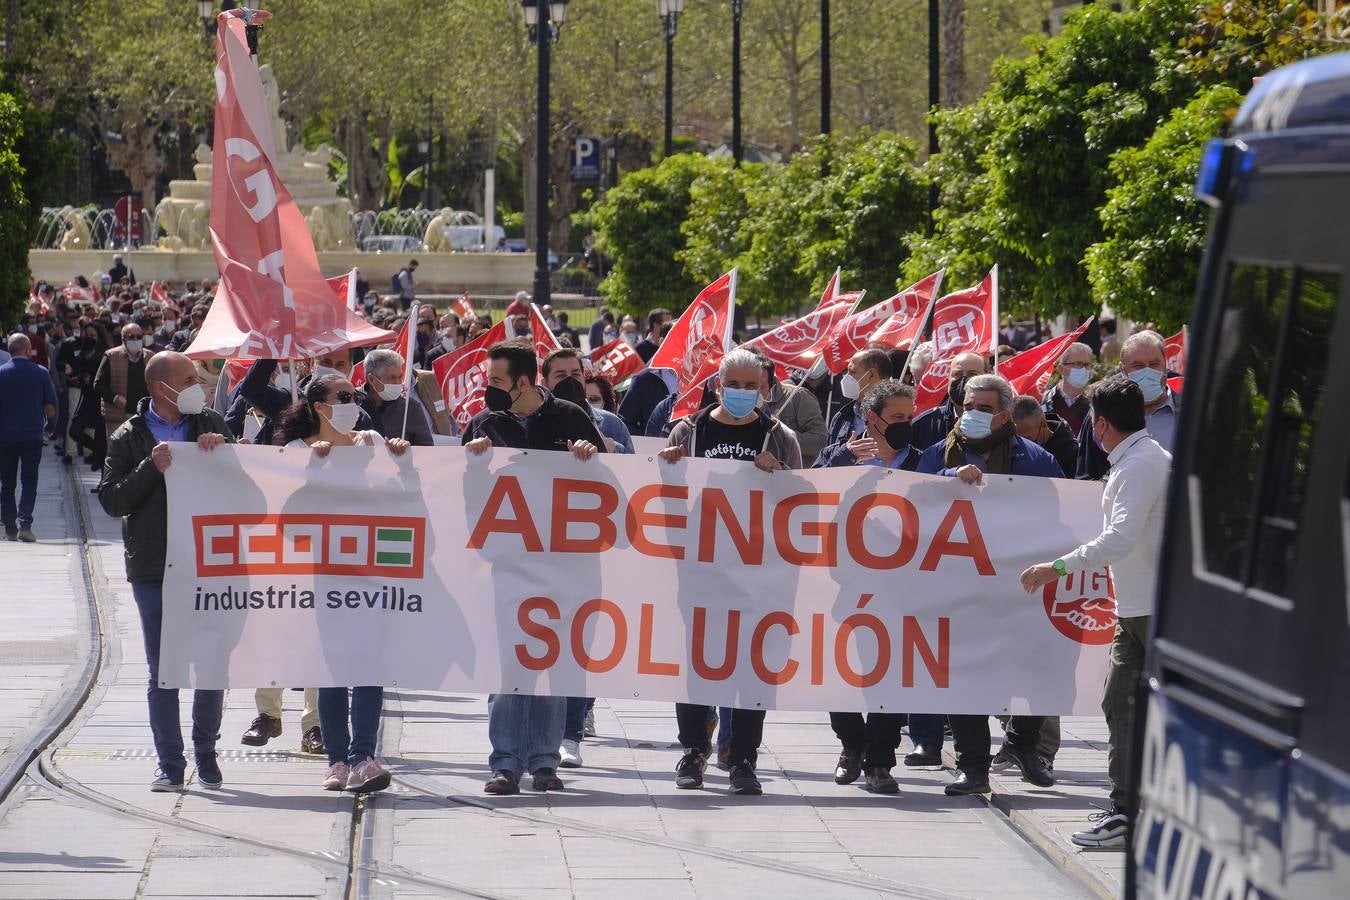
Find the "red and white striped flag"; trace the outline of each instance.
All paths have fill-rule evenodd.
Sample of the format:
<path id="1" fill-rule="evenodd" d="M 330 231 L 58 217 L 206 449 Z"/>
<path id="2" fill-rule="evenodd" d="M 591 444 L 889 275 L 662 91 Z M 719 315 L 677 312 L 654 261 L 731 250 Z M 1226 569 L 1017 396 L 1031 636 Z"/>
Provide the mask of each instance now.
<path id="1" fill-rule="evenodd" d="M 1014 394 L 1039 396 L 1041 392 L 1039 385 L 1041 379 L 1049 376 L 1060 358 L 1072 344 L 1079 340 L 1094 319 L 1090 319 L 1077 329 L 1029 349 L 999 364 L 996 371 L 1012 384 Z"/>
<path id="2" fill-rule="evenodd" d="M 466 290 L 452 303 L 451 310 L 463 320 L 476 318 L 477 314 L 470 297 Z"/>

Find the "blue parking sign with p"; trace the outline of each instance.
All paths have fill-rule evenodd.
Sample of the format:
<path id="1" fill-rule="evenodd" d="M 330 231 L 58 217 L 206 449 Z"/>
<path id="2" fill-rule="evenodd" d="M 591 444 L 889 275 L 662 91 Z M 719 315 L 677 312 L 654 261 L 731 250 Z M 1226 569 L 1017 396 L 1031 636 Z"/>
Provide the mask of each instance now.
<path id="1" fill-rule="evenodd" d="M 598 138 L 589 136 L 578 136 L 573 139 L 572 150 L 572 177 L 574 181 L 598 181 L 601 174 L 601 143 Z"/>

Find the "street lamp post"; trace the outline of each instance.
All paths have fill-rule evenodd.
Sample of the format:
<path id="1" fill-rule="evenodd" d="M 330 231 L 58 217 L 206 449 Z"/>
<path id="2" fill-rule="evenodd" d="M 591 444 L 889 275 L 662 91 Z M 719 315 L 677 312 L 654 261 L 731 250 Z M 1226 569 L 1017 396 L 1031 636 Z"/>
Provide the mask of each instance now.
<path id="1" fill-rule="evenodd" d="M 733 28 L 732 51 L 733 55 L 732 76 L 732 148 L 734 162 L 738 167 L 743 158 L 741 131 L 741 20 L 743 0 L 732 0 Z"/>
<path id="2" fill-rule="evenodd" d="M 664 156 L 669 157 L 673 151 L 673 42 L 676 35 L 678 18 L 684 7 L 684 0 L 657 0 L 657 8 L 663 24 L 663 34 L 666 46 L 666 73 L 664 107 Z"/>
<path id="3" fill-rule="evenodd" d="M 929 102 L 930 120 L 928 130 L 928 152 L 930 160 L 938 151 L 937 125 L 931 118 L 931 113 L 940 105 L 940 52 L 939 31 L 940 25 L 939 0 L 929 0 L 928 8 Z M 939 187 L 935 177 L 929 188 L 928 231 L 931 236 L 934 230 L 934 216 L 939 200 Z"/>
<path id="4" fill-rule="evenodd" d="M 549 303 L 550 287 L 550 271 L 548 259 L 550 227 L 549 218 L 550 105 L 549 88 L 549 52 L 551 44 L 557 41 L 559 30 L 565 17 L 567 0 L 521 0 L 524 15 L 530 38 L 537 45 L 538 71 L 536 126 L 536 266 L 533 301 L 541 306 Z"/>
<path id="5" fill-rule="evenodd" d="M 821 45 L 820 49 L 821 69 L 821 96 L 820 133 L 828 135 L 831 131 L 831 91 L 830 28 L 830 0 L 821 0 Z"/>

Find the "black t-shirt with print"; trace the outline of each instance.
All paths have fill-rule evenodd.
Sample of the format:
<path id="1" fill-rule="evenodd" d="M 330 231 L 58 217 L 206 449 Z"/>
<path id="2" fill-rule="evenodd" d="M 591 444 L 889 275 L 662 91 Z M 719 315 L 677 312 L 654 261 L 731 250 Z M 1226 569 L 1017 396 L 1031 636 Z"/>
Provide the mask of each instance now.
<path id="1" fill-rule="evenodd" d="M 710 415 L 704 419 L 697 437 L 696 454 L 698 458 L 752 461 L 763 451 L 768 429 L 767 421 L 761 416 L 749 423 L 741 425 L 728 425 L 718 422 Z"/>

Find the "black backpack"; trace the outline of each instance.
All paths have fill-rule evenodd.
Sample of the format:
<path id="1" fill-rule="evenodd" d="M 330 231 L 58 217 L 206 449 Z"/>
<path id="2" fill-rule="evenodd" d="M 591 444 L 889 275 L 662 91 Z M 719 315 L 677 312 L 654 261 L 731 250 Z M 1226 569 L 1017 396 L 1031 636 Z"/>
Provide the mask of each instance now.
<path id="1" fill-rule="evenodd" d="M 401 275 L 404 270 L 401 269 L 392 276 L 391 283 L 391 290 L 393 294 L 401 296 L 402 292 L 401 279 Z"/>

